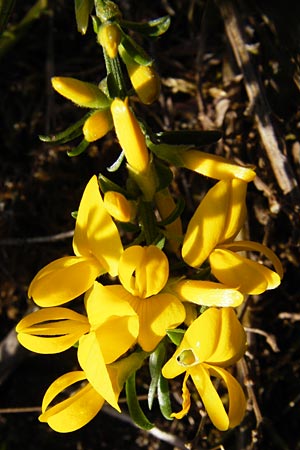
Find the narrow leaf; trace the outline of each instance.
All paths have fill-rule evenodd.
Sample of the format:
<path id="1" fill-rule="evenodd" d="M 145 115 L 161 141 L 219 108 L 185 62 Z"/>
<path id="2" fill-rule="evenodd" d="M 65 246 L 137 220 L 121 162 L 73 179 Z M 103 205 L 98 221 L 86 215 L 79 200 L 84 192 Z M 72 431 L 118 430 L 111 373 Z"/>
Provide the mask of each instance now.
<path id="1" fill-rule="evenodd" d="M 191 145 L 197 147 L 212 144 L 218 141 L 222 137 L 222 133 L 220 131 L 208 130 L 182 130 L 184 131 L 179 130 L 177 131 L 169 131 L 156 133 L 156 137 L 160 143 L 170 144 L 177 145 Z"/>
<path id="2" fill-rule="evenodd" d="M 171 416 L 172 412 L 171 402 L 170 399 L 169 386 L 168 382 L 166 378 L 165 379 L 161 373 L 160 375 L 157 388 L 158 400 L 161 412 L 166 419 L 169 420 L 173 420 Z"/>
<path id="3" fill-rule="evenodd" d="M 73 157 L 73 156 L 77 156 L 84 152 L 86 150 L 90 143 L 84 139 L 83 139 L 79 145 L 72 150 L 67 152 L 68 156 Z"/>
<path id="4" fill-rule="evenodd" d="M 171 21 L 170 16 L 164 16 L 159 18 L 142 23 L 122 20 L 119 24 L 124 27 L 140 33 L 146 36 L 151 37 L 157 37 L 161 35 L 167 31 L 170 25 Z"/>
<path id="5" fill-rule="evenodd" d="M 141 408 L 137 398 L 136 390 L 135 373 L 134 373 L 126 380 L 126 397 L 130 415 L 133 420 L 137 426 L 143 429 L 148 430 L 152 429 L 155 426 L 147 418 Z"/>
<path id="6" fill-rule="evenodd" d="M 82 127 L 87 118 L 89 117 L 90 113 L 88 113 L 75 123 L 73 124 L 63 131 L 57 134 L 49 135 L 39 135 L 39 139 L 44 142 L 49 142 L 59 144 L 63 144 L 70 141 L 74 139 L 82 134 Z"/>
<path id="7" fill-rule="evenodd" d="M 151 379 L 150 385 L 148 393 L 148 405 L 150 410 L 151 410 L 156 393 L 157 389 L 162 366 L 164 363 L 166 351 L 163 343 L 160 343 L 155 350 L 151 354 L 149 358 L 149 367 Z"/>

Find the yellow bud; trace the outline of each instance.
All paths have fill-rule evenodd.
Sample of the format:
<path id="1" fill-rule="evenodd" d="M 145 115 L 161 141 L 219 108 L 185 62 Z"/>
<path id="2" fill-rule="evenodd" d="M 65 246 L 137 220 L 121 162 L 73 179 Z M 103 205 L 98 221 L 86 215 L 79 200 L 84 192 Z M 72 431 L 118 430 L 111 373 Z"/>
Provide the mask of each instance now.
<path id="1" fill-rule="evenodd" d="M 125 156 L 130 167 L 137 173 L 142 173 L 147 170 L 149 163 L 149 155 L 146 143 L 145 137 L 135 116 L 129 107 L 127 97 L 124 101 L 116 97 L 111 104 L 111 111 L 117 137 L 122 148 L 125 154 Z"/>
<path id="2" fill-rule="evenodd" d="M 83 131 L 84 137 L 86 141 L 91 142 L 95 141 L 101 138 L 109 132 L 113 127 L 113 123 L 111 114 L 109 109 L 104 110 L 99 110 L 92 114 L 85 122 L 83 127 Z"/>
<path id="3" fill-rule="evenodd" d="M 102 91 L 95 85 L 91 83 L 85 82 L 69 77 L 53 77 L 51 80 L 53 88 L 60 94 L 70 100 L 77 104 L 78 106 L 90 108 L 102 108 L 108 106 L 109 100 Z"/>
<path id="4" fill-rule="evenodd" d="M 102 24 L 98 33 L 98 41 L 106 51 L 109 57 L 113 59 L 117 56 L 118 48 L 121 38 L 121 34 L 120 30 L 117 25 L 109 22 L 105 22 L 107 23 Z"/>
<path id="5" fill-rule="evenodd" d="M 161 86 L 160 78 L 155 70 L 152 66 L 143 66 L 138 64 L 134 63 L 127 64 L 127 68 L 130 79 L 134 89 L 141 102 L 145 104 L 150 104 L 154 102 L 159 97 Z"/>
<path id="6" fill-rule="evenodd" d="M 112 191 L 107 191 L 104 196 L 104 205 L 109 214 L 114 218 L 119 221 L 124 222 L 129 222 L 135 217 L 136 211 L 136 207 L 134 202 L 128 200 L 125 196 L 118 192 Z"/>

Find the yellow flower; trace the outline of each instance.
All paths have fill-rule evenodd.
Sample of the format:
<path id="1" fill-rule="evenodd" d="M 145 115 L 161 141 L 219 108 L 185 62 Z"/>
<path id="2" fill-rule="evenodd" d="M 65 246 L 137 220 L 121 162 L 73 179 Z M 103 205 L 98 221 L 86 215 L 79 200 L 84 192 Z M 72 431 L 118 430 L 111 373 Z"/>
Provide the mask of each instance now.
<path id="1" fill-rule="evenodd" d="M 42 413 L 39 417 L 40 422 L 47 422 L 52 429 L 58 432 L 64 433 L 74 431 L 82 427 L 92 420 L 101 409 L 105 400 L 93 387 L 87 380 L 84 371 L 75 371 L 64 374 L 54 381 L 47 390 L 44 396 L 42 404 Z M 139 369 L 146 355 L 142 353 L 135 353 L 114 363 L 107 366 L 107 369 L 115 397 L 115 403 L 118 402 L 119 395 L 128 376 L 134 371 Z M 81 383 L 76 391 L 68 398 L 59 402 L 52 406 L 51 404 L 63 391 L 71 386 L 74 388 L 75 383 Z"/>
<path id="2" fill-rule="evenodd" d="M 107 191 L 104 195 L 104 205 L 110 215 L 115 219 L 122 222 L 129 222 L 135 218 L 136 212 L 136 205 L 133 201 L 129 201 L 124 195 L 118 192 L 114 191 Z"/>
<path id="3" fill-rule="evenodd" d="M 246 182 L 237 179 L 220 181 L 212 188 L 208 192 L 196 210 L 188 225 L 182 248 L 182 256 L 185 262 L 193 267 L 200 267 L 208 258 L 211 268 L 212 274 L 222 283 L 228 287 L 237 289 L 245 294 L 259 294 L 268 289 L 273 289 L 279 285 L 283 274 L 282 266 L 276 255 L 264 245 L 249 241 L 234 241 L 245 220 L 246 214 L 246 206 L 245 199 L 247 186 Z M 248 259 L 236 253 L 242 251 L 257 251 L 269 258 L 275 268 L 275 272 L 257 262 Z"/>
<path id="4" fill-rule="evenodd" d="M 161 292 L 167 281 L 169 273 L 169 267 L 167 258 L 161 250 L 151 244 L 149 247 L 134 246 L 127 248 L 124 252 L 120 260 L 119 269 L 119 279 L 123 285 L 113 285 L 103 286 L 103 298 L 106 297 L 108 304 L 113 305 L 117 297 L 121 298 L 127 301 L 135 311 L 139 318 L 139 333 L 137 341 L 144 351 L 151 352 L 166 334 L 166 330 L 174 328 L 184 321 L 185 317 L 185 310 L 182 304 L 175 295 L 168 293 Z"/>
<path id="5" fill-rule="evenodd" d="M 52 77 L 51 81 L 54 89 L 61 95 L 77 104 L 79 106 L 89 108 L 99 108 L 101 109 L 109 106 L 109 101 L 105 94 L 95 85 L 91 83 L 86 82 L 69 77 Z"/>
<path id="6" fill-rule="evenodd" d="M 239 424 L 243 418 L 246 405 L 246 401 L 242 388 L 232 375 L 224 368 L 234 364 L 244 353 L 246 346 L 246 339 L 244 330 L 232 308 L 209 308 L 192 323 L 186 332 L 181 343 L 174 354 L 162 369 L 163 376 L 167 378 L 173 378 L 185 372 L 186 374 L 183 383 L 183 403 L 181 411 L 172 415 L 180 420 L 190 409 L 190 396 L 187 386 L 187 378 L 191 377 L 213 424 L 220 430 L 226 430 Z M 211 376 L 216 377 L 224 381 L 228 391 L 229 408 L 227 412 L 211 380 Z"/>
<path id="7" fill-rule="evenodd" d="M 99 110 L 93 113 L 85 122 L 83 126 L 83 134 L 86 141 L 91 142 L 95 141 L 101 138 L 107 134 L 113 127 L 113 123 L 111 114 L 109 109 L 102 109 L 104 110 Z"/>
<path id="8" fill-rule="evenodd" d="M 118 46 L 121 40 L 121 33 L 119 27 L 115 24 L 110 22 L 106 22 L 101 25 L 97 37 L 100 44 L 105 50 L 110 58 L 114 59 L 117 55 L 118 51 Z"/>
<path id="9" fill-rule="evenodd" d="M 39 306 L 56 306 L 70 301 L 88 290 L 93 284 L 95 279 L 100 275 L 108 272 L 112 276 L 116 276 L 118 272 L 118 264 L 123 248 L 117 228 L 104 206 L 99 190 L 96 176 L 93 176 L 85 188 L 80 204 L 77 217 L 73 242 L 73 249 L 76 256 L 68 256 L 55 260 L 40 270 L 30 284 L 28 294 Z"/>
<path id="10" fill-rule="evenodd" d="M 85 300 L 87 317 L 66 308 L 56 307 L 34 312 L 21 320 L 16 329 L 19 341 L 23 346 L 34 352 L 47 354 L 61 352 L 69 348 L 79 340 L 78 349 L 78 360 L 81 367 L 84 371 L 87 379 L 98 393 L 115 408 L 119 410 L 106 365 L 112 363 L 129 350 L 136 341 L 139 330 L 139 321 L 137 315 L 128 302 L 116 296 L 107 299 L 105 288 L 99 283 L 95 282 L 94 287 L 87 292 Z"/>

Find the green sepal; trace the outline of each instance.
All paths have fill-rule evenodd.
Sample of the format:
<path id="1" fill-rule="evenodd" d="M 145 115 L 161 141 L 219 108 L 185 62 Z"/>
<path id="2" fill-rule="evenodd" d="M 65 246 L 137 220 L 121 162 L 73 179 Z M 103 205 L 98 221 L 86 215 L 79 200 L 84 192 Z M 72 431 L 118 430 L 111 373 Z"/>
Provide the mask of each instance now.
<path id="1" fill-rule="evenodd" d="M 73 124 L 63 131 L 57 134 L 51 135 L 45 136 L 47 135 L 39 135 L 39 139 L 44 142 L 49 142 L 59 144 L 63 144 L 70 141 L 74 139 L 82 134 L 82 127 L 84 123 L 90 115 L 90 113 L 88 113 L 75 123 Z"/>
<path id="2" fill-rule="evenodd" d="M 165 361 L 166 350 L 163 342 L 160 342 L 156 348 L 151 354 L 149 358 L 149 368 L 151 380 L 148 392 L 148 406 L 151 411 L 154 399 L 156 395 L 159 379 L 161 373 L 161 369 Z"/>
<path id="3" fill-rule="evenodd" d="M 158 224 L 161 226 L 165 226 L 170 224 L 176 220 L 182 213 L 185 207 L 185 202 L 183 198 L 181 197 L 179 197 L 178 201 L 174 209 L 165 219 L 161 220 Z"/>
<path id="4" fill-rule="evenodd" d="M 169 186 L 173 179 L 173 173 L 169 167 L 164 163 L 158 159 L 154 159 L 154 163 L 157 180 L 156 178 L 157 188 L 156 190 L 159 191 Z"/>
<path id="5" fill-rule="evenodd" d="M 185 333 L 185 330 L 184 330 L 180 328 L 176 328 L 176 329 L 166 331 L 167 335 L 173 343 L 177 346 L 181 343 L 182 340 Z"/>
<path id="6" fill-rule="evenodd" d="M 105 194 L 106 192 L 111 191 L 118 192 L 125 196 L 125 197 L 130 199 L 128 195 L 128 192 L 123 188 L 106 177 L 100 173 L 98 176 L 98 180 L 100 187 L 101 191 Z"/>
<path id="7" fill-rule="evenodd" d="M 92 19 L 93 31 L 96 32 L 94 33 L 98 35 L 99 29 L 101 25 L 101 22 L 99 18 L 95 16 L 91 16 Z"/>
<path id="8" fill-rule="evenodd" d="M 136 43 L 132 38 L 123 32 L 122 33 L 122 39 L 119 45 L 119 52 L 126 65 L 126 52 L 132 60 L 136 63 L 143 66 L 147 66 L 153 64 L 153 59 L 145 52 L 143 48 Z"/>
<path id="9" fill-rule="evenodd" d="M 177 131 L 167 131 L 163 132 L 155 133 L 155 136 L 158 142 L 162 144 L 181 145 L 189 145 L 195 147 L 203 146 L 215 143 L 222 137 L 222 132 L 215 130 L 179 130 Z"/>
<path id="10" fill-rule="evenodd" d="M 130 416 L 137 426 L 145 430 L 149 430 L 153 428 L 154 424 L 149 421 L 142 410 L 140 406 L 139 402 L 137 398 L 136 389 L 135 372 L 129 376 L 129 377 L 126 381 L 125 387 L 126 393 L 126 398 Z"/>
<path id="11" fill-rule="evenodd" d="M 170 25 L 171 21 L 170 16 L 167 15 L 162 17 L 155 19 L 142 23 L 123 20 L 120 21 L 120 25 L 124 27 L 140 33 L 148 37 L 157 37 L 165 33 L 168 29 Z"/>
<path id="12" fill-rule="evenodd" d="M 67 152 L 67 155 L 71 157 L 77 156 L 84 152 L 87 148 L 89 146 L 90 142 L 89 142 L 84 139 L 83 139 L 77 147 L 76 147 L 72 150 Z"/>
<path id="13" fill-rule="evenodd" d="M 77 26 L 78 31 L 82 34 L 85 35 L 88 27 L 89 16 L 92 10 L 94 5 L 94 1 L 92 0 L 75 0 L 75 14 Z"/>
<path id="14" fill-rule="evenodd" d="M 159 234 L 155 240 L 153 241 L 153 245 L 154 245 L 161 250 L 164 248 L 165 243 L 166 239 L 164 235 L 163 234 Z"/>
<path id="15" fill-rule="evenodd" d="M 78 214 L 78 210 L 74 211 L 71 212 L 71 217 L 75 219 L 77 219 Z"/>

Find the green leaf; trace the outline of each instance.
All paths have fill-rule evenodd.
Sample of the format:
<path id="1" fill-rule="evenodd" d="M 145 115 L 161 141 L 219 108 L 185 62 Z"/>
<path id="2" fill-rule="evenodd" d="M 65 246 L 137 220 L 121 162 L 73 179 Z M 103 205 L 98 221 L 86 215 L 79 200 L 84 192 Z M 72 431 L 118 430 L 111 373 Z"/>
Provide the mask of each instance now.
<path id="1" fill-rule="evenodd" d="M 45 136 L 47 135 L 39 135 L 39 139 L 44 142 L 49 142 L 58 144 L 62 144 L 70 141 L 74 139 L 82 134 L 82 127 L 87 118 L 91 115 L 88 113 L 80 119 L 80 120 L 73 124 L 65 130 L 57 134 L 51 135 Z"/>
<path id="2" fill-rule="evenodd" d="M 151 380 L 148 393 L 148 405 L 150 410 L 151 410 L 156 393 L 157 389 L 162 366 L 164 364 L 166 352 L 164 343 L 162 341 L 157 347 L 151 354 L 149 358 L 149 368 L 150 372 Z"/>
<path id="3" fill-rule="evenodd" d="M 169 420 L 173 420 L 172 416 L 171 418 L 172 411 L 170 397 L 169 386 L 168 382 L 166 378 L 165 379 L 161 373 L 160 375 L 157 388 L 158 400 L 161 412 L 166 419 Z"/>
<path id="4" fill-rule="evenodd" d="M 147 22 L 142 23 L 122 20 L 120 21 L 120 25 L 124 27 L 140 33 L 146 36 L 151 37 L 157 37 L 161 35 L 167 31 L 170 25 L 171 21 L 170 16 L 167 15 Z"/>
<path id="5" fill-rule="evenodd" d="M 77 26 L 78 31 L 82 34 L 86 34 L 87 28 L 88 26 L 89 16 L 92 10 L 94 5 L 94 1 L 92 0 L 75 0 L 75 14 Z"/>
<path id="6" fill-rule="evenodd" d="M 136 392 L 135 371 L 127 380 L 125 386 L 127 403 L 129 411 L 131 417 L 138 427 L 143 428 L 141 429 L 149 430 L 153 428 L 154 424 L 149 421 L 142 410 L 138 401 Z"/>
<path id="7" fill-rule="evenodd" d="M 185 333 L 185 330 L 178 328 L 171 330 L 167 330 L 167 335 L 170 339 L 177 347 L 181 342 Z"/>
<path id="8" fill-rule="evenodd" d="M 203 146 L 215 143 L 222 137 L 222 133 L 220 131 L 208 130 L 203 131 L 201 130 L 180 130 L 178 131 L 168 131 L 156 133 L 155 135 L 159 143 L 163 144 L 182 145 L 188 145 L 196 147 Z"/>
<path id="9" fill-rule="evenodd" d="M 118 192 L 122 194 L 127 198 L 128 198 L 128 193 L 126 190 L 103 175 L 101 174 L 99 174 L 98 179 L 100 187 L 102 192 L 105 193 L 109 191 L 113 191 Z"/>
<path id="10" fill-rule="evenodd" d="M 109 167 L 107 167 L 107 170 L 110 172 L 114 172 L 118 170 L 122 163 L 125 157 L 125 155 L 124 151 L 122 151 L 116 161 Z"/>
<path id="11" fill-rule="evenodd" d="M 73 156 L 77 156 L 84 152 L 87 148 L 89 146 L 90 142 L 89 142 L 84 139 L 83 139 L 79 145 L 72 150 L 67 152 L 68 156 L 73 157 Z"/>
<path id="12" fill-rule="evenodd" d="M 123 32 L 122 35 L 122 39 L 119 45 L 119 52 L 121 57 L 126 64 L 126 53 L 136 63 L 143 66 L 147 66 L 153 64 L 153 59 L 145 52 L 143 48 L 136 43 L 132 38 Z"/>
<path id="13" fill-rule="evenodd" d="M 160 144 L 155 144 L 149 139 L 146 140 L 148 147 L 157 157 L 174 165 L 179 167 L 184 165 L 181 155 L 182 151 L 183 152 L 193 147 L 190 145 L 182 145 Z"/>
<path id="14" fill-rule="evenodd" d="M 155 158 L 154 162 L 155 170 L 157 178 L 157 182 L 158 188 L 157 186 L 157 191 L 159 191 L 169 186 L 173 179 L 173 173 L 169 167 L 164 163 L 161 161 Z"/>

